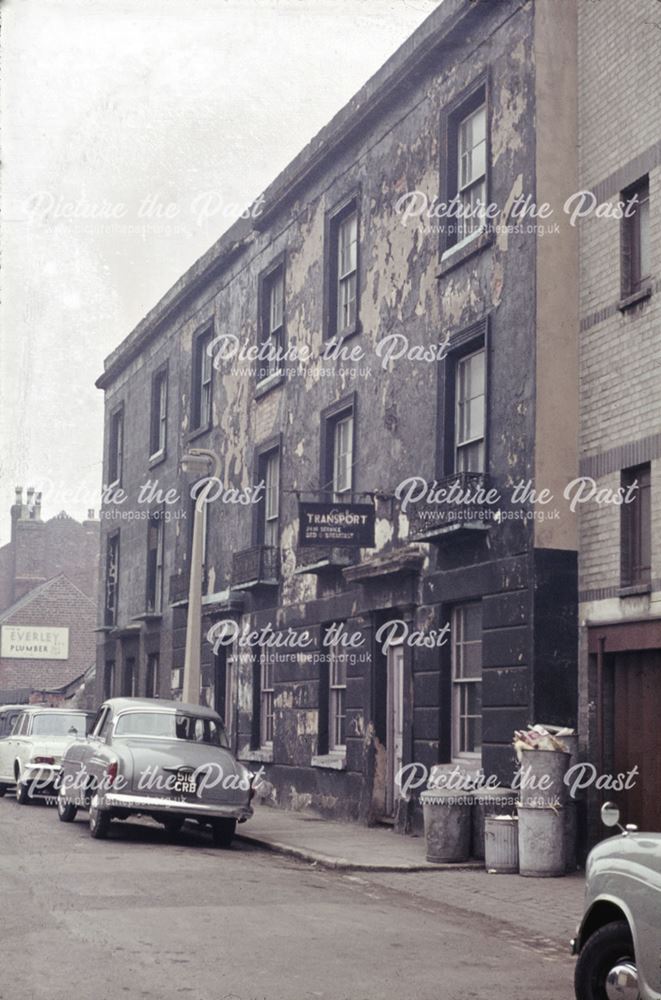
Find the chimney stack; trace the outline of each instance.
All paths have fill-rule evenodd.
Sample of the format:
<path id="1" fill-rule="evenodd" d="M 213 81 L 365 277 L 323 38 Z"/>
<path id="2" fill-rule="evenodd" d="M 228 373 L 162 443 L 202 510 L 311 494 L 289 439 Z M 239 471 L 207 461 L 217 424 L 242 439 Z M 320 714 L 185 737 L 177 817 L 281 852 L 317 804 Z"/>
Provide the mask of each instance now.
<path id="1" fill-rule="evenodd" d="M 35 496 L 34 506 L 35 508 L 35 520 L 41 521 L 42 492 L 37 492 Z"/>

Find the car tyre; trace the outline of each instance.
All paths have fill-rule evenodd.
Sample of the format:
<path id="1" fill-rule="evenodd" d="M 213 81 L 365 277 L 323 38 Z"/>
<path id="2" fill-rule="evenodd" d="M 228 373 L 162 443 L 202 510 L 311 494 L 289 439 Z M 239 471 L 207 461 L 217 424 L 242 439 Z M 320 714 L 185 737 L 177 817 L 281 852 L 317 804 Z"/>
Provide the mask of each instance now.
<path id="1" fill-rule="evenodd" d="M 635 964 L 633 941 L 629 926 L 626 921 L 616 921 L 603 926 L 590 937 L 582 948 L 578 958 L 575 970 L 575 991 L 577 1000 L 606 1000 L 606 979 L 610 970 L 621 961 L 628 960 Z"/>
<path id="2" fill-rule="evenodd" d="M 64 797 L 60 794 L 57 798 L 57 810 L 59 820 L 64 823 L 71 823 L 75 819 L 78 810 L 77 806 L 66 801 Z"/>
<path id="3" fill-rule="evenodd" d="M 211 827 L 212 839 L 214 846 L 224 848 L 230 848 L 236 827 L 236 819 L 218 819 L 212 821 Z"/>
<path id="4" fill-rule="evenodd" d="M 19 776 L 17 774 L 16 781 L 16 789 L 15 794 L 17 803 L 21 805 L 25 805 L 29 804 L 30 798 L 30 792 L 29 785 L 21 781 Z"/>
<path id="5" fill-rule="evenodd" d="M 162 821 L 165 830 L 168 835 L 173 836 L 179 833 L 183 826 L 185 821 L 185 817 L 175 816 L 171 816 Z"/>
<path id="6" fill-rule="evenodd" d="M 111 816 L 110 812 L 99 808 L 96 795 L 89 804 L 89 831 L 92 838 L 97 839 L 104 839 L 108 836 L 111 820 Z"/>

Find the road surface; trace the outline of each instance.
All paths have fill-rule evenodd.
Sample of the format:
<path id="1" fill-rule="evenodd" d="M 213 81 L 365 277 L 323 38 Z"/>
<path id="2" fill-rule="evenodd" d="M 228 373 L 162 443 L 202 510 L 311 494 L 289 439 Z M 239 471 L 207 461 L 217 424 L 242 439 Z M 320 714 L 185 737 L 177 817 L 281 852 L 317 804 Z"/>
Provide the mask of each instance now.
<path id="1" fill-rule="evenodd" d="M 457 889 L 460 873 L 433 872 L 415 876 L 326 871 L 236 842 L 231 850 L 214 850 L 206 833 L 193 827 L 170 839 L 160 827 L 136 820 L 114 824 L 107 842 L 90 839 L 85 812 L 72 824 L 61 824 L 54 809 L 40 803 L 20 807 L 10 795 L 0 801 L 1 1000 L 222 1000 L 526 1000 L 572 1000 L 573 961 L 567 954 L 565 927 L 550 928 L 548 936 L 526 929 L 525 918 L 511 923 L 506 912 L 474 913 L 470 902 L 482 873 L 467 873 L 465 898 Z M 444 897 L 443 878 L 452 879 L 453 890 L 449 900 Z M 567 913 L 567 927 L 572 927 L 574 913 Z"/>

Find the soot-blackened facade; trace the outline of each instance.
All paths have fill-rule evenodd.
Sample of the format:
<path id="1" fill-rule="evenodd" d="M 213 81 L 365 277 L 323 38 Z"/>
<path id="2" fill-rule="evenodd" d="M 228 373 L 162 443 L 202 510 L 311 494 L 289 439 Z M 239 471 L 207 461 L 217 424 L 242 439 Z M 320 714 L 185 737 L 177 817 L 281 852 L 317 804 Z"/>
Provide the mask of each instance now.
<path id="1" fill-rule="evenodd" d="M 559 206 L 575 187 L 575 19 L 571 4 L 446 1 L 268 188 L 251 218 L 241 219 L 192 267 L 108 359 L 98 384 L 106 393 L 105 482 L 121 485 L 128 500 L 104 507 L 99 695 L 169 693 L 182 687 L 192 506 L 180 459 L 193 447 L 212 449 L 219 457 L 223 494 L 206 505 L 203 634 L 231 620 L 244 641 L 202 643 L 202 696 L 224 713 L 238 756 L 264 766 L 275 804 L 370 821 L 393 818 L 403 828 L 417 813 L 400 796 L 394 776 L 402 764 L 461 763 L 512 779 L 512 731 L 529 721 L 576 722 L 576 526 L 560 500 L 544 520 L 532 519 L 533 505 L 510 503 L 510 489 L 527 480 L 558 495 L 576 473 L 576 232 L 556 211 L 557 232 L 510 216 L 518 195 Z M 376 522 L 374 548 L 299 546 L 298 499 L 373 502 Z M 489 225 L 457 230 L 425 209 L 456 195 L 464 204 L 480 199 L 501 206 Z M 415 477 L 415 485 L 468 491 L 478 502 L 459 504 L 463 517 L 438 521 L 434 504 L 407 502 L 400 484 Z M 266 341 L 286 353 L 281 365 L 227 355 Z M 287 647 L 260 647 L 246 636 L 267 628 L 290 638 Z M 340 623 L 354 644 L 344 655 L 323 640 Z M 136 499 L 147 480 L 171 494 Z M 483 496 L 490 488 L 501 498 L 493 510 Z"/>

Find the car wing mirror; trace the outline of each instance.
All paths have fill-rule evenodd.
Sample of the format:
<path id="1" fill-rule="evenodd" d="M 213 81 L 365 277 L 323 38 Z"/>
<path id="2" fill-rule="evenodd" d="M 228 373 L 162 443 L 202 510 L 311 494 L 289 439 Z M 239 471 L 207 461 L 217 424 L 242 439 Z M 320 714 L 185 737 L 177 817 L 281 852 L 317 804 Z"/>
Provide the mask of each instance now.
<path id="1" fill-rule="evenodd" d="M 637 832 L 638 828 L 633 824 L 627 824 L 625 828 L 620 822 L 620 810 L 616 803 L 609 801 L 602 805 L 601 810 L 601 819 L 603 824 L 607 827 L 611 828 L 617 826 L 624 836 L 631 832 Z"/>

